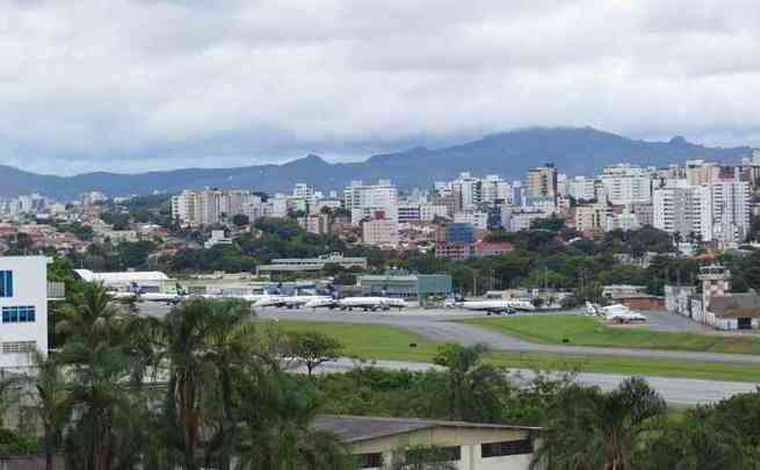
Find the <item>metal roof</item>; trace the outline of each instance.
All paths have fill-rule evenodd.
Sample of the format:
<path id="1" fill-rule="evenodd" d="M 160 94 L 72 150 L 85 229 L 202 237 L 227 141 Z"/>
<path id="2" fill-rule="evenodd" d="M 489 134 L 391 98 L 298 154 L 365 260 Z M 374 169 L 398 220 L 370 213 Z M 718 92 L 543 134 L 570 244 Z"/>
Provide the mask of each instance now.
<path id="1" fill-rule="evenodd" d="M 159 271 L 129 272 L 119 272 L 95 273 L 86 269 L 76 269 L 75 273 L 82 279 L 89 282 L 118 283 L 118 282 L 163 281 L 169 280 L 169 277 L 164 273 Z"/>
<path id="2" fill-rule="evenodd" d="M 315 418 L 313 425 L 314 429 L 330 431 L 334 433 L 343 441 L 347 443 L 352 443 L 410 432 L 425 429 L 446 427 L 451 428 L 466 428 L 537 431 L 543 428 L 535 427 L 491 424 L 454 421 L 429 420 L 410 418 L 396 418 L 361 416 L 339 415 L 320 415 Z"/>
<path id="3" fill-rule="evenodd" d="M 713 297 L 709 300 L 709 311 L 722 318 L 740 318 L 745 317 L 760 318 L 760 296 L 752 294 L 734 294 L 729 296 Z"/>

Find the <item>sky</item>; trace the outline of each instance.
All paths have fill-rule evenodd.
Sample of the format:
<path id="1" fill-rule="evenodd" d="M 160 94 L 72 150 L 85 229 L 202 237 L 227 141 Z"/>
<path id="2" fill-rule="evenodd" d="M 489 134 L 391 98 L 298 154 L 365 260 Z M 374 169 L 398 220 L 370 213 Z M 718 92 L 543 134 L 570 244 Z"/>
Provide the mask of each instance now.
<path id="1" fill-rule="evenodd" d="M 131 173 L 169 168 L 234 166 L 287 161 L 314 152 L 331 161 L 346 161 L 420 145 L 434 148 L 475 139 L 489 133 L 531 126 L 590 126 L 636 138 L 666 140 L 676 134 L 707 145 L 760 145 L 760 27 L 760 11 L 755 0 L 338 0 L 106 0 L 8 0 L 0 3 L 0 163 L 28 170 L 63 175 L 102 170 Z"/>

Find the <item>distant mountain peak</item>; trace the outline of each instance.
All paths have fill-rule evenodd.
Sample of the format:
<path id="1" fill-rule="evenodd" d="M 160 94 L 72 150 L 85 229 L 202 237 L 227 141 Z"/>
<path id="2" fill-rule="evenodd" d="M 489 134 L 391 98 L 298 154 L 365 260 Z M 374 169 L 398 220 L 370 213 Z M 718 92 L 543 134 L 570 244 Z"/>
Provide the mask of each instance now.
<path id="1" fill-rule="evenodd" d="M 343 188 L 353 180 L 390 179 L 401 188 L 426 187 L 436 181 L 455 179 L 460 172 L 469 172 L 477 177 L 495 173 L 507 179 L 522 178 L 530 167 L 553 161 L 560 172 L 570 176 L 595 174 L 606 166 L 621 163 L 650 166 L 664 166 L 695 158 L 724 161 L 747 155 L 748 147 L 730 148 L 711 148 L 688 142 L 678 135 L 668 141 L 652 142 L 632 139 L 590 127 L 532 127 L 487 135 L 478 140 L 432 150 L 420 146 L 399 152 L 390 152 L 370 157 L 364 161 L 339 164 L 331 164 L 318 155 L 310 154 L 287 163 L 217 169 L 198 168 L 135 174 L 91 173 L 68 177 L 35 174 L 7 166 L 0 166 L 0 197 L 16 196 L 33 192 L 66 200 L 87 191 L 97 190 L 112 195 L 149 194 L 155 191 L 178 192 L 184 189 L 215 187 L 226 189 L 249 189 L 268 192 L 291 190 L 293 183 L 304 183 L 322 190 Z"/>

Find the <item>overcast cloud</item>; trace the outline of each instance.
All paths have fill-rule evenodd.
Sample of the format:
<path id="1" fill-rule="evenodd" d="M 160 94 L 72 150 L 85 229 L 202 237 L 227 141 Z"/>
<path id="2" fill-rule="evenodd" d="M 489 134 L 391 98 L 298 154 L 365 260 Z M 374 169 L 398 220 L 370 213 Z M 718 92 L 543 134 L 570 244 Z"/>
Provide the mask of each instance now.
<path id="1" fill-rule="evenodd" d="M 95 170 L 138 171 L 194 166 L 230 166 L 283 161 L 314 152 L 336 161 L 417 145 L 437 146 L 478 137 L 485 133 L 535 125 L 588 125 L 638 138 L 668 138 L 676 134 L 711 145 L 760 145 L 760 10 L 756 0 L 473 0 L 288 0 L 275 1 L 19 0 L 0 4 L 0 162 L 31 170 L 65 174 Z"/>

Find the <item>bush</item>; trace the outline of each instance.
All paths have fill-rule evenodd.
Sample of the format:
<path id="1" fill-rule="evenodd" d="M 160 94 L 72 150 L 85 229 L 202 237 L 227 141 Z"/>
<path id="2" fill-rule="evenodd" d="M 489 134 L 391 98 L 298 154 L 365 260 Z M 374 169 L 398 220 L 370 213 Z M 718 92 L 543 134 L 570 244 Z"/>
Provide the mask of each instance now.
<path id="1" fill-rule="evenodd" d="M 37 450 L 37 444 L 34 438 L 23 435 L 10 429 L 0 428 L 0 456 L 10 456 L 25 455 L 35 453 Z"/>

